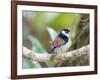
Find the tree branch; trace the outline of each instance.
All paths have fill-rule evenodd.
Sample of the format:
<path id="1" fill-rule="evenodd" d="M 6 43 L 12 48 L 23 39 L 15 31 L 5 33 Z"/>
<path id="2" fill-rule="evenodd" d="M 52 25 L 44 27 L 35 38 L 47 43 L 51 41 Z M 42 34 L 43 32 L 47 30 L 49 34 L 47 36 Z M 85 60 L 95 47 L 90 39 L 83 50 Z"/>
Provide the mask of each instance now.
<path id="1" fill-rule="evenodd" d="M 60 60 L 60 62 L 65 60 L 69 57 L 77 56 L 81 56 L 87 54 L 88 56 L 89 52 L 89 45 L 88 45 L 86 46 L 85 46 L 81 48 L 71 51 L 64 53 L 60 55 L 57 55 L 45 53 L 40 54 L 42 53 L 37 53 L 30 50 L 23 46 L 23 56 L 27 57 L 25 58 L 30 58 L 36 61 L 40 62 L 44 62 L 48 60 L 52 59 L 52 56 L 56 56 L 54 57 L 57 62 L 59 62 Z"/>

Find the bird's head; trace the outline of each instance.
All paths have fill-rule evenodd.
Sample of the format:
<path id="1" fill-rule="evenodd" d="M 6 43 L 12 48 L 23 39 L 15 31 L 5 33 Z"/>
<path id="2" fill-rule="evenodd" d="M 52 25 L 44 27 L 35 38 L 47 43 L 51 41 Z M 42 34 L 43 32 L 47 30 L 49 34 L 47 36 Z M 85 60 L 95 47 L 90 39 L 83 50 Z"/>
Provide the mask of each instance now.
<path id="1" fill-rule="evenodd" d="M 68 37 L 70 30 L 68 29 L 62 29 L 59 34 L 59 37 Z"/>
<path id="2" fill-rule="evenodd" d="M 67 41 L 69 37 L 69 34 L 70 30 L 68 29 L 62 29 L 59 34 L 58 36 L 64 40 L 65 41 Z"/>

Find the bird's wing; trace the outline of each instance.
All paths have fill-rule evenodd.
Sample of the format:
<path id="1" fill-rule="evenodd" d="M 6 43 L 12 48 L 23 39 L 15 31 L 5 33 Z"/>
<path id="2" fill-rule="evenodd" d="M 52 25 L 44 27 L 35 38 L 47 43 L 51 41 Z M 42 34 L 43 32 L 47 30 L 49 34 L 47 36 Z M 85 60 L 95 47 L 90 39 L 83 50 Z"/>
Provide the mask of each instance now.
<path id="1" fill-rule="evenodd" d="M 59 38 L 58 45 L 58 47 L 64 44 L 65 43 L 63 39 Z"/>
<path id="2" fill-rule="evenodd" d="M 55 48 L 61 46 L 63 43 L 64 45 L 64 40 L 58 37 L 57 36 L 51 46 L 51 48 Z"/>
<path id="3" fill-rule="evenodd" d="M 51 48 L 56 48 L 58 45 L 59 37 L 57 35 L 53 42 L 51 46 L 53 47 Z"/>

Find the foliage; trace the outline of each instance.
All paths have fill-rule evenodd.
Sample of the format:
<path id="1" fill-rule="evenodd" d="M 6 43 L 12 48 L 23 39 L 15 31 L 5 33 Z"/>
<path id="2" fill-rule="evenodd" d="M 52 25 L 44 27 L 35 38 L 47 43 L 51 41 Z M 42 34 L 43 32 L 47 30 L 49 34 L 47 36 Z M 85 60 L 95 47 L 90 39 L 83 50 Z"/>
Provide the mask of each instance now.
<path id="1" fill-rule="evenodd" d="M 26 59 L 28 58 L 23 57 L 22 63 L 23 61 L 22 67 L 25 68 L 41 68 L 41 66 L 37 61 L 33 61 L 30 59 Z"/>
<path id="2" fill-rule="evenodd" d="M 36 52 L 41 53 L 45 52 L 45 50 L 41 43 L 40 44 L 39 40 L 32 36 L 28 36 L 28 39 L 31 41 L 33 50 Z"/>

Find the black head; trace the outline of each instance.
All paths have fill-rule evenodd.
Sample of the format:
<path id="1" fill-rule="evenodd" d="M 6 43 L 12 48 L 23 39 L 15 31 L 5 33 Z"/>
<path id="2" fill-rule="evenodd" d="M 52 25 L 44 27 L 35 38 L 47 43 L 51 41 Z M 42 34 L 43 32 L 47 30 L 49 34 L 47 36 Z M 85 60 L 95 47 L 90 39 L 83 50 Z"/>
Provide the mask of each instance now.
<path id="1" fill-rule="evenodd" d="M 63 32 L 64 30 L 67 34 L 71 31 L 68 29 L 62 29 Z"/>
<path id="2" fill-rule="evenodd" d="M 58 36 L 64 40 L 65 41 L 69 40 L 68 39 L 68 35 L 70 31 L 71 30 L 66 29 L 62 29 L 59 34 Z"/>

